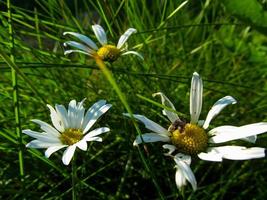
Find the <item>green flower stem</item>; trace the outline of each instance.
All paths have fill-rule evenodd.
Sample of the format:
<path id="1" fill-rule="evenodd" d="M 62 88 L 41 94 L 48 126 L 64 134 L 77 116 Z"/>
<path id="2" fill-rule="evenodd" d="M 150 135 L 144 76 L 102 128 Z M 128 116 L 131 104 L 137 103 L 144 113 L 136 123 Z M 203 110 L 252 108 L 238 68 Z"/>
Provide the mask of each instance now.
<path id="1" fill-rule="evenodd" d="M 72 175 L 71 173 L 72 179 L 72 200 L 76 200 L 77 198 L 77 193 L 76 188 L 77 190 L 76 186 L 77 174 L 76 162 L 75 155 L 73 156 L 72 165 Z"/>
<path id="2" fill-rule="evenodd" d="M 142 135 L 142 134 L 136 123 L 134 119 L 133 114 L 129 105 L 128 104 L 124 95 L 117 84 L 112 74 L 108 69 L 105 64 L 99 57 L 95 57 L 96 62 L 100 69 L 106 77 L 107 79 L 110 83 L 117 94 L 122 103 L 129 114 L 134 126 L 137 131 L 138 135 Z M 152 180 L 156 188 L 161 199 L 165 199 L 163 194 L 155 178 L 153 171 L 151 170 L 149 158 L 148 160 L 146 159 L 145 158 L 142 151 L 141 151 L 139 147 L 138 146 L 138 151 L 143 164 L 144 164 L 145 168 L 150 174 L 152 178 Z"/>
<path id="3" fill-rule="evenodd" d="M 23 147 L 22 138 L 20 121 L 19 106 L 18 84 L 17 81 L 17 75 L 16 71 L 12 68 L 11 69 L 12 82 L 13 94 L 13 102 L 15 118 L 15 130 L 17 135 L 18 143 L 18 153 L 19 165 L 20 177 L 22 184 L 24 181 L 24 168 L 23 151 Z M 14 41 L 13 30 L 12 21 L 11 4 L 11 0 L 7 0 L 8 16 L 8 26 L 10 43 L 10 60 L 15 63 L 15 59 L 13 54 L 14 46 Z"/>

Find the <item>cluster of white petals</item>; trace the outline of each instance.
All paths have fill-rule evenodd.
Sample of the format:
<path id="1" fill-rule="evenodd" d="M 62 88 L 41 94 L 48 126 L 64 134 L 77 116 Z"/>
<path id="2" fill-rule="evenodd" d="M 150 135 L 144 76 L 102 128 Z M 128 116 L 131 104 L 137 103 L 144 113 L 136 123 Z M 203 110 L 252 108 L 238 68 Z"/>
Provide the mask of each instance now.
<path id="1" fill-rule="evenodd" d="M 198 153 L 198 157 L 202 160 L 220 162 L 224 159 L 237 160 L 245 160 L 257 158 L 261 158 L 265 156 L 265 148 L 256 147 L 248 148 L 241 146 L 233 146 L 227 145 L 220 146 L 220 143 L 236 140 L 244 140 L 250 142 L 255 142 L 257 135 L 267 132 L 267 122 L 260 122 L 239 127 L 233 126 L 220 126 L 207 131 L 209 138 L 208 144 L 212 144 L 213 147 L 208 147 L 205 152 Z M 168 153 L 164 154 L 173 157 L 176 164 L 176 173 L 175 178 L 177 187 L 180 189 L 186 184 L 186 180 L 190 182 L 195 191 L 197 188 L 197 183 L 194 175 L 190 167 L 191 160 L 191 156 L 179 153 L 173 156 L 173 152 L 178 150 L 171 142 L 171 133 L 166 129 L 160 125 L 142 115 L 135 114 L 133 117 L 142 122 L 145 126 L 148 129 L 153 132 L 142 134 L 141 136 L 137 136 L 133 144 L 137 145 L 141 143 L 161 142 L 170 143 L 163 145 L 163 149 L 168 149 Z M 235 104 L 236 100 L 230 96 L 226 96 L 220 99 L 213 105 L 204 121 L 198 119 L 201 113 L 202 105 L 203 84 L 201 77 L 195 72 L 192 77 L 190 95 L 190 117 L 191 115 L 190 123 L 195 124 L 207 130 L 212 119 L 220 113 L 222 109 L 231 104 Z M 163 93 L 159 92 L 154 94 L 154 96 L 159 95 L 163 105 L 171 109 L 163 109 L 163 113 L 170 121 L 172 123 L 179 119 L 174 106 L 168 98 Z M 129 114 L 124 114 L 129 117 Z"/>
<path id="2" fill-rule="evenodd" d="M 94 57 L 99 49 L 95 42 L 88 37 L 84 35 L 78 33 L 72 32 L 64 32 L 63 35 L 71 35 L 79 39 L 82 43 L 81 43 L 74 41 L 68 41 L 64 43 L 64 46 L 68 46 L 76 48 L 72 50 L 67 50 L 63 53 L 66 55 L 66 54 L 75 53 L 81 53 Z M 133 28 L 128 28 L 130 29 L 126 30 L 124 34 L 120 36 L 119 40 L 116 47 L 120 53 L 121 57 L 122 56 L 130 54 L 133 54 L 143 59 L 142 55 L 135 51 L 129 51 L 128 52 L 126 43 L 129 38 L 132 34 L 138 32 Z M 100 25 L 96 24 L 97 25 L 92 25 L 92 28 L 95 35 L 97 39 L 102 46 L 102 47 L 108 45 L 107 38 L 106 34 L 104 30 Z"/>
<path id="3" fill-rule="evenodd" d="M 52 126 L 47 123 L 40 120 L 34 119 L 32 121 L 39 125 L 43 132 L 38 132 L 27 129 L 22 132 L 36 139 L 28 143 L 26 146 L 30 148 L 47 148 L 44 155 L 48 158 L 52 154 L 57 151 L 65 147 L 66 147 L 62 157 L 62 161 L 65 165 L 69 164 L 74 154 L 76 147 L 84 151 L 88 150 L 87 149 L 87 141 L 97 141 L 101 143 L 102 139 L 99 135 L 106 132 L 111 130 L 107 127 L 102 127 L 89 131 L 96 122 L 111 106 L 110 104 L 106 104 L 106 100 L 100 100 L 91 106 L 85 114 L 85 109 L 83 106 L 84 100 L 77 103 L 73 100 L 69 102 L 68 110 L 62 105 L 55 105 L 55 110 L 51 105 L 47 105 L 50 110 L 51 119 L 53 126 Z M 70 145 L 63 142 L 61 137 L 65 131 L 70 129 L 77 130 L 81 131 L 81 138 L 75 143 Z"/>

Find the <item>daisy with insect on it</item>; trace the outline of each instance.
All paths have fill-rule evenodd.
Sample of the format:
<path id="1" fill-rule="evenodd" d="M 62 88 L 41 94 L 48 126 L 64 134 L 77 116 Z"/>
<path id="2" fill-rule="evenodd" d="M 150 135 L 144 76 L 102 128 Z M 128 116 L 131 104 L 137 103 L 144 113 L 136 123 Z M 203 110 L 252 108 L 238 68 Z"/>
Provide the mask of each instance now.
<path id="1" fill-rule="evenodd" d="M 67 50 L 63 53 L 66 54 L 64 55 L 77 52 L 78 53 L 82 53 L 90 56 L 94 58 L 99 58 L 104 61 L 112 62 L 118 59 L 119 56 L 125 56 L 123 55 L 133 54 L 137 56 L 142 59 L 143 59 L 142 55 L 135 51 L 128 51 L 127 48 L 127 41 L 132 34 L 137 32 L 137 30 L 133 28 L 129 28 L 120 38 L 116 46 L 111 44 L 108 44 L 106 34 L 104 30 L 100 25 L 96 24 L 97 25 L 92 25 L 92 28 L 95 35 L 101 46 L 100 48 L 88 37 L 84 35 L 78 33 L 72 32 L 64 32 L 63 35 L 71 35 L 79 39 L 82 43 L 74 41 L 68 41 L 64 43 L 64 46 L 68 46 L 76 48 L 73 50 Z"/>
<path id="2" fill-rule="evenodd" d="M 24 133 L 36 139 L 33 140 L 26 145 L 26 147 L 33 148 L 46 148 L 45 155 L 48 158 L 55 152 L 63 148 L 67 148 L 64 152 L 62 157 L 62 161 L 65 165 L 69 164 L 72 158 L 77 147 L 85 152 L 87 149 L 87 142 L 91 141 L 95 141 L 102 142 L 102 138 L 98 136 L 111 130 L 107 127 L 103 127 L 90 130 L 99 118 L 106 112 L 111 108 L 111 104 L 106 104 L 106 100 L 100 100 L 94 104 L 85 113 L 85 109 L 86 108 L 82 107 L 85 99 L 80 102 L 76 103 L 75 99 L 69 102 L 68 110 L 62 105 L 55 105 L 55 110 L 51 105 L 47 105 L 50 110 L 51 119 L 53 126 L 52 126 L 45 122 L 35 119 L 31 121 L 39 125 L 43 132 L 38 132 L 27 129 L 22 131 Z"/>
<path id="3" fill-rule="evenodd" d="M 179 190 L 189 181 L 192 186 L 193 190 L 197 190 L 197 182 L 193 173 L 190 167 L 191 159 L 196 157 L 208 161 L 221 162 L 225 159 L 234 160 L 245 160 L 265 157 L 265 149 L 258 147 L 247 148 L 243 146 L 239 146 L 220 144 L 226 142 L 240 139 L 250 142 L 255 142 L 257 135 L 267 132 L 267 123 L 265 122 L 256 123 L 238 127 L 234 126 L 220 126 L 207 131 L 210 123 L 213 118 L 220 113 L 220 111 L 228 105 L 236 103 L 236 100 L 230 96 L 226 96 L 220 99 L 213 105 L 204 121 L 199 119 L 202 107 L 202 101 L 203 85 L 201 77 L 195 72 L 193 75 L 191 83 L 190 100 L 190 122 L 180 119 L 173 104 L 171 102 L 162 92 L 155 93 L 154 96 L 159 95 L 164 106 L 163 113 L 170 120 L 171 124 L 167 130 L 163 127 L 142 115 L 136 114 L 132 116 L 143 123 L 144 123 L 145 127 L 151 131 L 150 133 L 146 133 L 136 137 L 133 145 L 137 145 L 141 143 L 162 142 L 168 143 L 162 146 L 169 151 L 165 155 L 170 156 L 174 159 L 176 171 L 175 178 L 176 184 Z M 125 114 L 126 116 L 130 116 L 129 114 Z"/>

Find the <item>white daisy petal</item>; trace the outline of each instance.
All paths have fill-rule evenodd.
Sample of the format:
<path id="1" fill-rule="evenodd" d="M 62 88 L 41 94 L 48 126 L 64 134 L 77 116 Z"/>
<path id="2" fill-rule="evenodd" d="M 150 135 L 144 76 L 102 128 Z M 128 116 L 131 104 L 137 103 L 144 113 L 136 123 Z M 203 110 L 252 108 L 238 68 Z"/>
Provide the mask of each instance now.
<path id="1" fill-rule="evenodd" d="M 211 120 L 220 113 L 222 109 L 224 109 L 227 105 L 231 104 L 235 104 L 236 102 L 236 101 L 233 97 L 229 96 L 226 96 L 222 98 L 215 103 L 210 110 L 206 118 L 205 122 L 203 126 L 204 129 L 207 129 Z"/>
<path id="2" fill-rule="evenodd" d="M 181 181 L 183 179 L 180 177 L 179 179 L 179 175 L 180 176 L 184 176 L 187 181 L 191 184 L 194 191 L 197 189 L 197 184 L 196 179 L 190 167 L 191 159 L 191 157 L 186 155 L 180 156 L 183 154 L 178 154 L 176 155 L 175 155 L 174 159 L 176 163 L 176 169 L 180 171 L 178 175 L 177 181 Z M 176 182 L 177 186 L 180 186 L 182 182 Z"/>
<path id="3" fill-rule="evenodd" d="M 83 137 L 83 139 L 76 143 L 75 145 L 82 150 L 85 151 L 87 150 L 87 142 Z"/>
<path id="4" fill-rule="evenodd" d="M 265 148 L 261 148 L 257 147 L 248 148 L 240 146 L 223 146 L 219 147 L 214 147 L 210 148 L 208 153 L 206 154 L 213 154 L 214 158 L 216 155 L 219 159 L 219 157 L 226 159 L 235 160 L 244 160 L 260 158 L 265 157 Z M 211 160 L 209 161 L 213 161 L 215 160 Z"/>
<path id="5" fill-rule="evenodd" d="M 145 127 L 150 130 L 156 133 L 163 135 L 169 136 L 170 134 L 167 130 L 158 124 L 149 119 L 142 115 L 134 114 L 133 117 L 142 122 L 143 124 L 144 122 Z M 123 113 L 124 116 L 130 117 L 131 116 L 127 113 Z"/>
<path id="6" fill-rule="evenodd" d="M 102 138 L 100 137 L 89 137 L 91 138 L 87 138 L 86 141 L 93 141 L 102 142 Z"/>
<path id="7" fill-rule="evenodd" d="M 209 149 L 208 149 L 206 153 L 204 152 L 199 153 L 198 156 L 201 159 L 207 161 L 218 162 L 222 162 L 222 156 L 221 154 L 217 152 L 212 150 L 212 148 L 211 148 Z"/>
<path id="8" fill-rule="evenodd" d="M 91 54 L 93 54 L 95 51 L 80 43 L 73 41 L 68 41 L 63 44 L 65 46 L 70 46 L 78 49 L 88 53 Z"/>
<path id="9" fill-rule="evenodd" d="M 75 145 L 72 145 L 68 147 L 67 148 L 64 152 L 63 154 L 62 161 L 64 165 L 68 165 L 70 162 L 74 154 L 76 147 Z"/>
<path id="10" fill-rule="evenodd" d="M 135 140 L 133 144 L 135 146 L 143 142 L 142 141 L 143 138 L 144 143 L 149 143 L 162 141 L 160 142 L 169 142 L 170 140 L 171 139 L 167 136 L 161 135 L 159 135 L 155 133 L 144 133 L 146 134 L 142 134 L 142 138 L 138 135 Z"/>
<path id="11" fill-rule="evenodd" d="M 33 140 L 27 144 L 26 145 L 27 148 L 50 148 L 48 147 L 63 145 L 60 143 L 51 143 L 42 141 L 35 139 L 37 140 Z"/>
<path id="12" fill-rule="evenodd" d="M 88 37 L 84 35 L 78 33 L 72 32 L 64 32 L 63 35 L 68 35 L 66 34 L 72 35 L 76 37 L 85 43 L 91 48 L 95 50 L 98 50 L 98 48 L 96 44 Z"/>
<path id="13" fill-rule="evenodd" d="M 210 134 L 215 136 L 210 138 L 210 142 L 215 143 L 220 143 L 235 140 L 245 138 L 252 136 L 253 136 L 267 132 L 267 123 L 265 122 L 259 122 L 261 123 L 256 123 L 243 126 L 239 127 L 229 126 L 222 126 L 215 128 L 210 131 Z"/>
<path id="14" fill-rule="evenodd" d="M 191 82 L 190 99 L 190 109 L 191 123 L 197 124 L 201 111 L 202 107 L 202 101 L 203 85 L 202 80 L 198 73 L 196 72 L 194 72 L 193 75 Z"/>
<path id="15" fill-rule="evenodd" d="M 103 133 L 111 131 L 110 130 L 110 129 L 106 127 L 100 127 L 102 128 L 98 128 L 94 130 L 89 132 L 89 133 L 85 135 L 83 139 L 87 140 L 88 139 L 91 137 L 94 137 Z"/>
<path id="16" fill-rule="evenodd" d="M 76 104 L 76 100 L 71 100 L 68 106 L 68 116 L 69 126 L 75 128 L 77 127 L 74 127 L 76 122 L 76 110 L 77 112 Z"/>
<path id="17" fill-rule="evenodd" d="M 68 107 L 68 116 L 69 126 L 73 128 L 77 128 L 77 129 L 81 128 L 83 120 L 83 118 L 85 110 L 83 106 L 83 102 L 84 100 L 76 105 L 76 101 L 75 100 L 71 100 Z"/>
<path id="18" fill-rule="evenodd" d="M 257 139 L 257 136 L 255 135 L 251 136 L 245 138 L 242 138 L 241 140 L 252 143 L 255 143 Z"/>
<path id="19" fill-rule="evenodd" d="M 166 106 L 170 108 L 175 111 L 176 111 L 175 107 L 174 106 L 170 100 L 161 92 L 157 92 L 159 93 L 154 93 L 153 96 L 154 97 L 158 95 L 161 97 L 162 105 Z M 164 109 L 162 110 L 164 111 L 162 111 L 164 115 L 166 115 L 168 118 L 172 123 L 179 119 L 178 115 L 175 113 L 171 111 Z"/>
<path id="20" fill-rule="evenodd" d="M 177 188 L 181 191 L 184 185 L 185 186 L 186 184 L 186 179 L 184 175 L 182 170 L 180 170 L 177 166 L 176 169 L 177 167 L 175 175 L 175 180 Z"/>
<path id="21" fill-rule="evenodd" d="M 164 155 L 168 156 L 172 154 L 176 149 L 177 148 L 173 145 L 167 144 L 165 144 L 162 146 L 163 148 L 168 150 L 168 152 L 164 154 Z"/>
<path id="22" fill-rule="evenodd" d="M 68 116 L 66 108 L 62 105 L 55 105 L 56 110 L 62 121 L 62 125 L 64 128 L 65 129 L 69 128 L 70 127 L 69 124 Z"/>
<path id="23" fill-rule="evenodd" d="M 91 115 L 89 121 L 86 126 L 84 130 L 83 129 L 83 134 L 84 134 L 89 131 L 89 129 L 93 126 L 100 116 L 101 116 L 110 109 L 112 105 L 111 104 L 108 104 L 104 105 L 98 110 Z"/>
<path id="24" fill-rule="evenodd" d="M 84 130 L 86 126 L 92 117 L 92 115 L 104 105 L 106 104 L 106 101 L 104 100 L 99 100 L 99 101 L 93 104 L 88 110 L 85 115 L 83 122 L 82 129 Z"/>
<path id="25" fill-rule="evenodd" d="M 135 51 L 127 51 L 121 54 L 122 56 L 126 55 L 133 54 L 137 56 L 141 59 L 144 60 L 143 56 L 139 53 Z"/>
<path id="26" fill-rule="evenodd" d="M 84 51 L 78 50 L 66 50 L 65 52 L 64 50 L 64 55 L 70 54 L 73 53 L 80 53 L 85 54 L 90 56 L 94 56 L 92 55 L 94 54 L 90 53 Z"/>
<path id="27" fill-rule="evenodd" d="M 53 107 L 47 104 L 48 109 L 49 107 L 51 120 L 54 126 L 58 131 L 62 132 L 64 131 L 64 127 L 62 125 L 62 121 L 60 117 L 57 113 Z"/>
<path id="28" fill-rule="evenodd" d="M 47 148 L 47 150 L 45 152 L 45 156 L 48 158 L 54 153 L 59 150 L 67 146 L 68 145 L 60 145 L 58 146 L 54 146 Z"/>
<path id="29" fill-rule="evenodd" d="M 261 158 L 265 157 L 265 148 L 254 147 L 250 148 L 243 147 L 242 149 L 236 149 L 232 147 L 229 149 L 227 148 L 230 148 L 226 146 L 224 147 L 220 147 L 227 149 L 227 152 L 224 152 L 223 158 L 233 160 L 247 160 L 252 159 Z"/>
<path id="30" fill-rule="evenodd" d="M 96 37 L 98 40 L 102 45 L 106 45 L 107 43 L 107 39 L 106 34 L 104 30 L 100 25 L 96 24 L 97 25 L 92 25 L 92 28 L 96 36 Z"/>
<path id="31" fill-rule="evenodd" d="M 125 43 L 131 35 L 132 34 L 137 32 L 137 30 L 133 28 L 129 28 L 129 29 L 125 31 L 125 32 L 120 38 L 117 45 L 117 48 L 120 49 Z"/>
<path id="32" fill-rule="evenodd" d="M 61 136 L 60 135 L 60 133 L 54 128 L 50 125 L 45 122 L 41 121 L 42 120 L 32 119 L 34 120 L 30 120 L 33 122 L 41 126 L 39 127 L 48 134 L 53 135 L 57 137 Z"/>
<path id="33" fill-rule="evenodd" d="M 45 142 L 52 143 L 56 142 L 60 143 L 60 142 L 59 138 L 54 136 L 55 135 L 50 135 L 46 133 L 42 133 L 34 131 L 27 129 L 28 130 L 23 130 L 22 133 L 26 134 L 39 140 Z"/>

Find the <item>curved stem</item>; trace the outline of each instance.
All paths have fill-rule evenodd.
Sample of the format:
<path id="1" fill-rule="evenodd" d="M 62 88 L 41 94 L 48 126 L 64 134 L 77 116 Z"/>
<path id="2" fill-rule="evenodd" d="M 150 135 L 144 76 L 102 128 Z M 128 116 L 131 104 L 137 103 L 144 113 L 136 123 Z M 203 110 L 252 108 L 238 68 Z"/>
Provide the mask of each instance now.
<path id="1" fill-rule="evenodd" d="M 72 200 L 76 200 L 77 198 L 77 193 L 76 188 L 77 190 L 76 185 L 77 173 L 76 168 L 77 170 L 76 166 L 76 162 L 75 155 L 73 156 L 72 165 L 72 174 L 71 172 L 72 180 Z"/>

